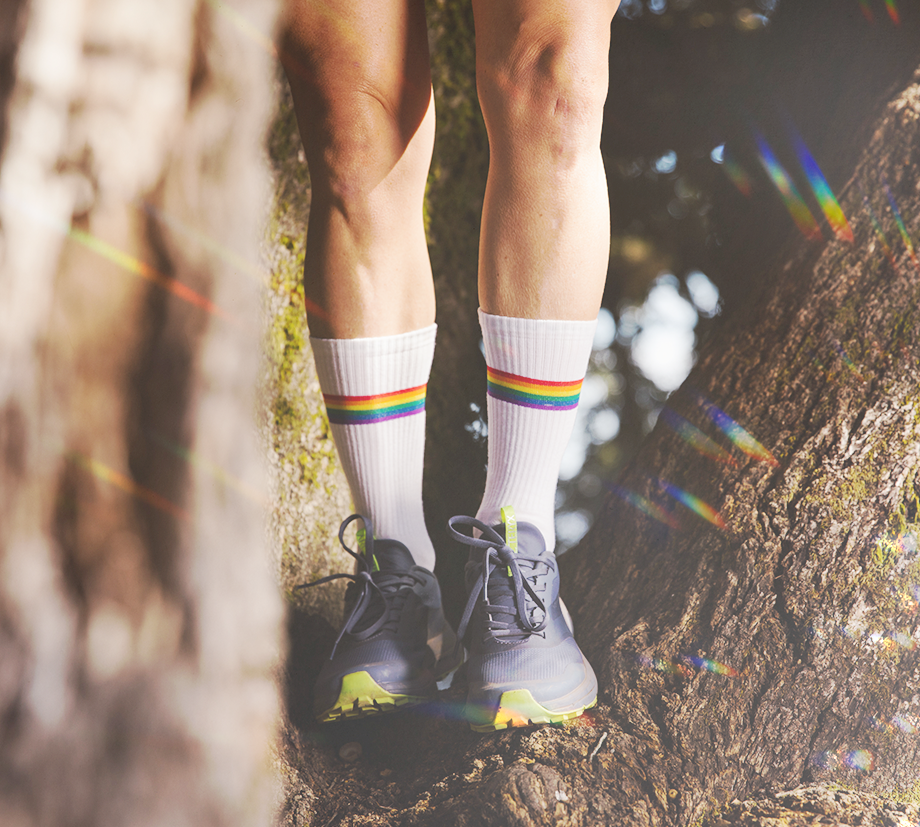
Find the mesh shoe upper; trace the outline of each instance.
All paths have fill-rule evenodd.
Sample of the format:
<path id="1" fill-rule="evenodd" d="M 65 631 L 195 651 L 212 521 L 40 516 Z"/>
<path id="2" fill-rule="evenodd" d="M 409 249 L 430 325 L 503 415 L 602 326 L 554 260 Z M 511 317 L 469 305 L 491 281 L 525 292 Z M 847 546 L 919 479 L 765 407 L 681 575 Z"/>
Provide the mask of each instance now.
<path id="1" fill-rule="evenodd" d="M 580 651 L 564 618 L 558 596 L 559 576 L 555 555 L 547 550 L 541 534 L 534 526 L 524 523 L 516 525 L 516 552 L 505 540 L 505 526 L 490 527 L 470 517 L 455 517 L 450 522 L 452 532 L 458 540 L 472 547 L 466 569 L 466 579 L 469 599 L 457 634 L 466 636 L 470 652 L 468 665 L 469 703 L 480 707 L 497 704 L 502 692 L 527 688 L 537 702 L 553 707 L 589 702 L 596 694 L 596 681 L 590 666 Z M 457 526 L 468 526 L 480 531 L 480 537 L 471 537 L 457 531 Z"/>
<path id="2" fill-rule="evenodd" d="M 416 565 L 407 547 L 398 541 L 373 538 L 371 522 L 358 515 L 353 515 L 343 522 L 339 535 L 344 549 L 357 560 L 357 574 L 335 574 L 305 585 L 307 587 L 342 578 L 350 580 L 345 599 L 345 620 L 329 658 L 321 670 L 316 687 L 316 708 L 320 712 L 336 701 L 343 676 L 359 671 L 366 672 L 384 690 L 397 695 L 429 696 L 434 694 L 437 659 L 429 643 L 434 628 L 453 637 L 443 618 L 439 586 L 433 573 Z M 365 525 L 364 549 L 357 554 L 344 543 L 344 532 L 347 526 L 356 519 L 361 519 Z"/>

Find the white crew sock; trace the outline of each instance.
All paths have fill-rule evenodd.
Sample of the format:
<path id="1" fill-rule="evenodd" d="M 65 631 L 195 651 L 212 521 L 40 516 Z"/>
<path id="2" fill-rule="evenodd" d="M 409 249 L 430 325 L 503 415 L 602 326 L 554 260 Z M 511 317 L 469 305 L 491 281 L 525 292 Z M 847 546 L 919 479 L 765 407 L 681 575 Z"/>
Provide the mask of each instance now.
<path id="1" fill-rule="evenodd" d="M 432 570 L 436 558 L 425 524 L 422 502 L 425 426 L 425 394 L 433 357 L 437 325 L 433 325 L 406 334 L 360 339 L 310 339 L 333 436 L 357 511 L 371 519 L 376 537 L 398 540 L 407 546 L 417 564 Z"/>
<path id="2" fill-rule="evenodd" d="M 500 508 L 512 505 L 518 522 L 531 522 L 541 531 L 549 550 L 555 547 L 554 514 L 555 493 L 561 460 L 575 421 L 578 398 L 593 343 L 596 321 L 564 321 L 523 319 L 491 315 L 479 310 L 489 376 L 487 404 L 488 420 L 488 465 L 485 492 L 477 517 L 488 524 L 500 523 Z"/>

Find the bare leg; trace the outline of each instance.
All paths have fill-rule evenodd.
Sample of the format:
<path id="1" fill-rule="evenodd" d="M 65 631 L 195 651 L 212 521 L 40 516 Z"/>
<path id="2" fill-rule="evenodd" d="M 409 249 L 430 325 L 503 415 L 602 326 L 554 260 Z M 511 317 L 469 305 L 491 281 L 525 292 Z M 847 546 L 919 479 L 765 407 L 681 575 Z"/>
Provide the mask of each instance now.
<path id="1" fill-rule="evenodd" d="M 357 511 L 372 523 L 376 536 L 404 543 L 418 564 L 433 569 L 434 553 L 424 519 L 422 497 L 425 425 L 425 393 L 435 344 L 434 293 L 423 223 L 424 190 L 433 144 L 434 120 L 424 0 L 286 0 L 281 49 L 311 176 L 312 191 L 304 274 L 312 350 L 332 432 Z"/>
<path id="2" fill-rule="evenodd" d="M 306 298 L 323 312 L 308 313 L 311 335 L 323 338 L 351 338 L 390 335 L 419 329 L 435 322 L 434 294 L 423 224 L 423 196 L 435 136 L 424 0 L 287 0 L 282 27 L 282 58 L 291 86 L 298 123 L 311 175 L 312 195 L 304 279 Z"/>
<path id="3" fill-rule="evenodd" d="M 366 536 L 359 560 L 358 597 L 315 686 L 315 711 L 320 721 L 374 714 L 432 698 L 436 691 L 435 675 L 454 667 L 454 636 L 443 616 L 433 570 L 435 557 L 423 514 L 422 491 L 425 427 L 425 393 L 435 344 L 434 293 L 423 223 L 424 189 L 433 146 L 434 120 L 424 0 L 286 0 L 281 54 L 291 86 L 298 123 L 311 174 L 312 194 L 304 276 L 312 350 L 331 430 L 357 511 L 362 515 Z M 382 601 L 387 609 L 381 617 L 375 607 Z"/>
<path id="4" fill-rule="evenodd" d="M 609 206 L 599 140 L 608 81 L 609 27 L 620 0 L 473 0 L 476 30 L 478 92 L 488 131 L 491 152 L 480 245 L 479 278 L 480 305 L 489 314 L 537 319 L 587 320 L 596 318 L 603 290 L 609 254 Z"/>
<path id="5" fill-rule="evenodd" d="M 609 246 L 609 206 L 599 140 L 608 81 L 609 28 L 618 0 L 473 0 L 477 42 L 477 86 L 489 136 L 491 154 L 480 242 L 479 287 L 482 326 L 488 374 L 489 453 L 486 487 L 477 517 L 495 524 L 503 507 L 512 505 L 521 519 L 538 528 L 549 548 L 554 546 L 553 504 L 560 462 L 575 420 L 577 402 L 590 351 L 607 269 Z"/>
<path id="6" fill-rule="evenodd" d="M 483 532 L 468 544 L 495 548 L 494 554 L 472 557 L 467 570 L 468 582 L 474 582 L 460 632 L 470 620 L 467 706 L 474 729 L 484 731 L 531 723 L 559 723 L 579 715 L 597 701 L 597 676 L 571 637 L 558 596 L 558 569 L 554 557 L 553 503 L 561 456 L 572 430 L 608 265 L 609 223 L 606 184 L 599 146 L 603 104 L 606 95 L 609 25 L 617 0 L 473 0 L 477 43 L 477 84 L 492 150 L 480 242 L 479 280 L 480 314 L 488 378 L 488 465 L 486 487 L 475 521 L 465 521 Z M 512 585 L 508 575 L 527 586 L 527 595 Z"/>

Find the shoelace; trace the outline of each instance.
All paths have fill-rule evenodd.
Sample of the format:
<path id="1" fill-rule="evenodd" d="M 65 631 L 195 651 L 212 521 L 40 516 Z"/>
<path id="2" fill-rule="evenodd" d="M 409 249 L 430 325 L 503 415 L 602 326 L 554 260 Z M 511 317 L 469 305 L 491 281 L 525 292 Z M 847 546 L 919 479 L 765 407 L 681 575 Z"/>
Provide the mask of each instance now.
<path id="1" fill-rule="evenodd" d="M 471 592 L 457 631 L 458 644 L 462 641 L 479 595 L 483 594 L 484 605 L 488 616 L 487 630 L 498 638 L 528 637 L 542 632 L 546 625 L 547 615 L 546 605 L 534 587 L 541 579 L 536 566 L 548 567 L 543 557 L 513 551 L 493 528 L 472 517 L 457 516 L 449 519 L 449 528 L 455 539 L 462 543 L 483 551 L 481 574 Z M 489 581 L 491 573 L 498 568 L 507 569 L 511 577 L 496 578 L 492 585 L 493 590 L 498 589 L 498 597 L 510 591 L 513 597 L 514 608 L 489 601 Z M 482 535 L 478 538 L 472 537 L 457 530 L 456 525 L 468 526 L 479 530 Z M 541 615 L 540 619 L 535 621 L 527 604 L 527 595 L 531 598 L 536 609 Z M 523 575 L 521 569 L 522 562 L 534 573 L 527 577 Z M 540 582 L 540 591 L 545 590 L 545 584 Z"/>
<path id="2" fill-rule="evenodd" d="M 374 556 L 373 526 L 369 519 L 359 514 L 352 514 L 341 524 L 338 536 L 343 549 L 357 561 L 358 574 L 339 573 L 330 575 L 309 583 L 298 585 L 296 589 L 308 588 L 339 579 L 350 579 L 349 590 L 356 589 L 358 593 L 351 611 L 335 641 L 330 657 L 332 660 L 340 642 L 346 634 L 350 634 L 357 640 L 366 640 L 384 628 L 393 631 L 398 626 L 400 615 L 408 593 L 406 588 L 424 580 L 410 571 L 387 572 L 383 571 L 372 572 L 366 559 Z M 357 553 L 347 546 L 343 536 L 347 526 L 358 519 L 363 522 L 365 530 L 365 554 Z M 375 594 L 379 599 L 380 615 L 362 630 L 357 627 L 374 601 Z"/>

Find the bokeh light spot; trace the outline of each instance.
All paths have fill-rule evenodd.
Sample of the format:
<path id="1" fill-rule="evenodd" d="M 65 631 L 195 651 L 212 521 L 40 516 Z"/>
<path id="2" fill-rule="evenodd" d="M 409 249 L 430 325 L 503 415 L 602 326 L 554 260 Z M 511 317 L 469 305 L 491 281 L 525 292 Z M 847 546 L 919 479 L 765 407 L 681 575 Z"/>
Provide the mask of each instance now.
<path id="1" fill-rule="evenodd" d="M 677 163 L 677 154 L 673 151 L 668 151 L 653 162 L 653 168 L 660 174 L 667 174 L 672 172 L 676 169 Z"/>

